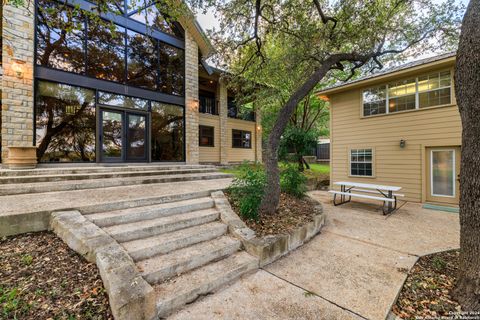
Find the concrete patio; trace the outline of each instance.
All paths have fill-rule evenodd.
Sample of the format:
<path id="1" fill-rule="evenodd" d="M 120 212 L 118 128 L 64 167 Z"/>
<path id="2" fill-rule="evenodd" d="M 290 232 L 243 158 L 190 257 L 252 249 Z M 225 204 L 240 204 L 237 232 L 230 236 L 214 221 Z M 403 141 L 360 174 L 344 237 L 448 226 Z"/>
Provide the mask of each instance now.
<path id="1" fill-rule="evenodd" d="M 327 216 L 327 222 L 321 234 L 296 251 L 259 271 L 242 279 L 224 290 L 201 300 L 172 316 L 172 319 L 191 319 L 193 315 L 198 319 L 385 319 L 401 288 L 409 270 L 414 264 L 419 256 L 459 247 L 459 227 L 458 214 L 423 209 L 420 203 L 404 203 L 397 212 L 387 217 L 382 215 L 379 203 L 366 203 L 354 202 L 337 207 L 331 205 L 331 197 L 327 192 L 315 191 L 310 195 L 322 202 Z"/>

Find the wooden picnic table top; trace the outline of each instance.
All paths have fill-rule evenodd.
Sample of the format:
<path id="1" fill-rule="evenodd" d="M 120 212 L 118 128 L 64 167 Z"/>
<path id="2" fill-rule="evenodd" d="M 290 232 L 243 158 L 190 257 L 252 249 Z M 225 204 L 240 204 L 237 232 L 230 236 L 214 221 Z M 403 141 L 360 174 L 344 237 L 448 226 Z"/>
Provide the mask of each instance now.
<path id="1" fill-rule="evenodd" d="M 344 181 L 340 181 L 338 182 L 334 182 L 334 185 L 342 185 L 346 186 L 363 188 L 370 189 L 387 191 L 391 191 L 395 192 L 401 190 L 402 188 L 403 187 L 393 186 L 379 185 L 375 184 L 361 183 Z"/>

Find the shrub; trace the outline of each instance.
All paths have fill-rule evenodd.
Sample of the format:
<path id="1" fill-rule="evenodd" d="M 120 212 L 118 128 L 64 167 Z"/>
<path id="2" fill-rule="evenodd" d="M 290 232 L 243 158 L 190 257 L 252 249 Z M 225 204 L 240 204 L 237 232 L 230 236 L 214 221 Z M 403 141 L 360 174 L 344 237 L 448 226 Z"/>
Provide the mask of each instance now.
<path id="1" fill-rule="evenodd" d="M 307 190 L 306 184 L 307 180 L 306 176 L 298 170 L 297 166 L 293 164 L 287 164 L 281 172 L 280 177 L 281 189 L 282 191 L 298 198 L 304 197 Z"/>
<path id="2" fill-rule="evenodd" d="M 258 210 L 264 193 L 264 189 L 266 182 L 266 177 L 265 172 L 262 166 L 254 165 L 255 166 L 245 163 L 240 166 L 240 172 L 237 177 L 233 180 L 232 184 L 227 190 L 235 204 L 239 209 L 240 213 L 244 218 L 258 220 L 259 216 Z"/>

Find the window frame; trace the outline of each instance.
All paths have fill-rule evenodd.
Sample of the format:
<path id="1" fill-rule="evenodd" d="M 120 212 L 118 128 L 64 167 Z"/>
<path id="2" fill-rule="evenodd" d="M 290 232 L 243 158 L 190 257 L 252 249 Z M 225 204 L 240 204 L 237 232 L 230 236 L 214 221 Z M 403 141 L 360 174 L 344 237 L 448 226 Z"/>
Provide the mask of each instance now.
<path id="1" fill-rule="evenodd" d="M 232 144 L 232 148 L 245 149 L 252 149 L 252 132 L 247 130 L 236 129 L 232 129 L 231 136 Z M 235 141 L 234 136 L 234 132 L 236 131 L 240 132 L 241 136 L 241 141 L 242 145 L 240 146 L 235 146 L 234 141 Z M 245 139 L 246 141 L 245 135 L 248 134 L 250 135 L 249 142 L 249 147 L 245 147 L 244 145 Z"/>
<path id="2" fill-rule="evenodd" d="M 367 118 L 392 114 L 397 114 L 407 112 L 411 112 L 415 111 L 448 106 L 452 106 L 455 102 L 453 87 L 453 73 L 451 68 L 447 69 L 443 69 L 436 71 L 425 73 L 411 77 L 407 77 L 397 81 L 393 80 L 382 84 L 365 88 L 360 91 L 361 99 L 361 106 L 360 104 L 362 118 Z M 405 110 L 390 112 L 389 107 L 390 93 L 389 95 L 390 83 L 400 82 L 406 80 L 412 79 L 413 78 L 415 79 L 415 108 Z M 385 86 L 385 113 L 374 114 L 370 115 L 366 115 L 364 112 L 364 93 L 367 91 L 378 88 L 384 86 Z M 448 71 L 450 75 L 450 86 L 440 87 L 435 89 L 423 91 L 419 92 L 419 78 L 435 73 L 440 77 L 440 74 Z M 420 93 L 430 92 L 450 88 L 450 103 L 439 105 L 425 107 L 421 108 L 420 105 L 420 98 L 419 100 Z M 413 94 L 406 94 L 399 96 L 393 97 L 392 99 L 411 95 Z"/>
<path id="3" fill-rule="evenodd" d="M 361 146 L 357 147 L 353 147 L 348 149 L 348 175 L 349 177 L 364 178 L 376 178 L 376 174 L 375 165 L 376 165 L 375 156 L 376 152 L 374 147 L 364 146 Z M 353 175 L 352 172 L 352 162 L 355 163 L 371 163 L 372 174 L 370 175 Z M 357 151 L 360 150 L 371 150 L 371 161 L 369 162 L 364 161 L 362 162 L 357 161 L 353 162 L 352 159 L 352 151 Z"/>
<path id="4" fill-rule="evenodd" d="M 215 128 L 214 126 L 200 125 L 199 126 L 199 147 L 215 147 Z M 211 143 L 207 144 L 202 144 L 201 141 L 202 137 L 206 135 L 202 135 L 202 128 L 205 129 L 211 129 L 212 131 L 212 135 L 206 137 L 209 138 L 211 138 Z"/>

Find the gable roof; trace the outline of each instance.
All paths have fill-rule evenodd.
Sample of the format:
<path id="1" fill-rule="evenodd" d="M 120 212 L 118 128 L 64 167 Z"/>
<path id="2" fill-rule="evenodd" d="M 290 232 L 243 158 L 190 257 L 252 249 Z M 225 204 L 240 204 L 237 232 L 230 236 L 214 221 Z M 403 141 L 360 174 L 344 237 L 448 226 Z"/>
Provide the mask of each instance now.
<path id="1" fill-rule="evenodd" d="M 321 95 L 336 93 L 358 87 L 378 80 L 396 75 L 400 75 L 409 71 L 428 67 L 429 66 L 452 62 L 455 60 L 456 52 L 449 52 L 443 54 L 423 59 L 413 61 L 397 66 L 380 70 L 376 72 L 363 76 L 357 79 L 345 82 L 341 82 L 320 90 L 315 93 Z"/>

